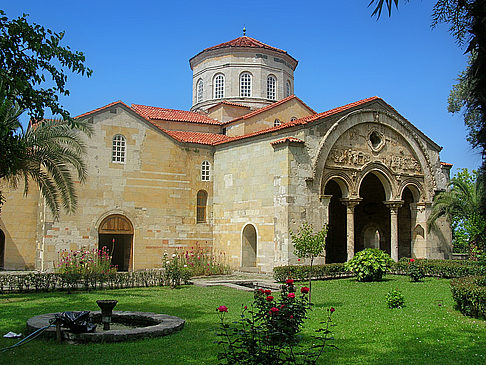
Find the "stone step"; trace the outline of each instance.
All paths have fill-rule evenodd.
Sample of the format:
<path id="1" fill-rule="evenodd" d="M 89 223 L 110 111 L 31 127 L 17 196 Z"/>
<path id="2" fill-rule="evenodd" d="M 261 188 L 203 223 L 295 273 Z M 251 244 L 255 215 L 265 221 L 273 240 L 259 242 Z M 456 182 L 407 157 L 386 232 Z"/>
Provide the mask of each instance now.
<path id="1" fill-rule="evenodd" d="M 241 267 L 237 270 L 241 272 L 252 273 L 260 273 L 260 271 L 259 267 Z"/>

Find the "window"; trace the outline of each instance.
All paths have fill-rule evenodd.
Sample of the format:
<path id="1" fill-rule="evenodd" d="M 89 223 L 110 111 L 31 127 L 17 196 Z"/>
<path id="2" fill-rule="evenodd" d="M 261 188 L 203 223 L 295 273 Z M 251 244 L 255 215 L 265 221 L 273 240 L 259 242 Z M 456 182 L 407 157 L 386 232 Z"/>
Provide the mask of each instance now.
<path id="1" fill-rule="evenodd" d="M 274 127 L 279 126 L 281 125 L 281 121 L 279 119 L 275 119 L 274 122 Z"/>
<path id="2" fill-rule="evenodd" d="M 201 165 L 201 180 L 204 181 L 210 181 L 210 163 L 207 161 L 203 161 Z"/>
<path id="3" fill-rule="evenodd" d="M 200 79 L 197 83 L 197 91 L 196 102 L 199 103 L 203 101 L 203 81 Z"/>
<path id="4" fill-rule="evenodd" d="M 115 163 L 125 163 L 126 144 L 126 140 L 124 136 L 122 135 L 116 135 L 113 137 L 112 144 L 112 162 Z"/>
<path id="5" fill-rule="evenodd" d="M 298 118 L 294 116 L 292 117 L 291 117 L 290 121 L 294 121 Z"/>
<path id="6" fill-rule="evenodd" d="M 291 86 L 290 81 L 287 81 L 286 84 L 286 88 L 285 97 L 287 97 L 291 95 Z"/>
<path id="7" fill-rule="evenodd" d="M 206 216 L 207 196 L 207 192 L 203 190 L 199 190 L 197 194 L 197 223 L 205 223 L 206 221 Z"/>
<path id="8" fill-rule="evenodd" d="M 250 97 L 251 95 L 251 75 L 247 72 L 240 74 L 240 97 Z"/>
<path id="9" fill-rule="evenodd" d="M 267 99 L 274 100 L 276 99 L 276 78 L 273 76 L 271 75 L 267 77 Z"/>
<path id="10" fill-rule="evenodd" d="M 216 99 L 223 98 L 224 96 L 224 76 L 225 75 L 219 74 L 215 77 L 214 82 L 214 98 Z"/>

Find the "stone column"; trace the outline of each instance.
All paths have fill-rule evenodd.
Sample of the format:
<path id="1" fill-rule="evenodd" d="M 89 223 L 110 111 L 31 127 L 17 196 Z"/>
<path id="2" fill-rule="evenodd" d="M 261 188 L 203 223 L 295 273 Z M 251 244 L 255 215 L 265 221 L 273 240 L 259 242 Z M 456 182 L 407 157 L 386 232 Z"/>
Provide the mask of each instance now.
<path id="1" fill-rule="evenodd" d="M 354 254 L 354 209 L 359 203 L 363 199 L 359 198 L 357 199 L 341 199 L 341 201 L 347 208 L 347 218 L 346 222 L 347 230 L 347 261 L 353 258 Z"/>
<path id="2" fill-rule="evenodd" d="M 324 221 L 323 223 L 327 225 L 329 225 L 330 215 L 329 211 L 329 207 L 332 196 L 333 195 L 320 195 L 320 198 L 321 204 L 324 209 L 324 214 L 325 216 L 323 220 Z"/>
<path id="3" fill-rule="evenodd" d="M 391 227 L 390 231 L 391 237 L 391 256 L 393 260 L 398 261 L 399 257 L 398 238 L 398 210 L 403 203 L 403 201 L 386 201 L 385 204 L 389 207 L 390 211 L 390 221 Z"/>

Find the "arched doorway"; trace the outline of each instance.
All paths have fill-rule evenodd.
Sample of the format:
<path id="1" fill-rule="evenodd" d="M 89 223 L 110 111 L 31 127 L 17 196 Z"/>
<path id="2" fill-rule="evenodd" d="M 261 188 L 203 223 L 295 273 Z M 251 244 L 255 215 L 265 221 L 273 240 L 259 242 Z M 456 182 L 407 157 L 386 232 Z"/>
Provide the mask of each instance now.
<path id="1" fill-rule="evenodd" d="M 116 214 L 106 217 L 100 224 L 98 232 L 99 234 L 99 250 L 106 246 L 112 258 L 111 262 L 113 266 L 116 265 L 119 271 L 128 271 L 132 264 L 133 257 L 132 253 L 133 231 L 133 226 L 129 220 L 125 216 Z"/>
<path id="2" fill-rule="evenodd" d="M 388 207 L 383 203 L 386 199 L 385 189 L 380 179 L 373 173 L 368 173 L 361 182 L 359 196 L 363 199 L 355 208 L 354 212 L 355 216 L 355 253 L 364 249 L 364 248 L 371 247 L 379 248 L 391 255 L 390 234 L 390 212 Z"/>
<path id="3" fill-rule="evenodd" d="M 346 207 L 342 204 L 341 199 L 343 196 L 340 186 L 336 181 L 332 180 L 327 182 L 324 190 L 324 194 L 331 197 L 328 210 L 329 219 L 328 226 L 328 231 L 326 239 L 326 263 L 339 263 L 346 262 L 347 258 L 346 233 Z"/>
<path id="4" fill-rule="evenodd" d="M 412 257 L 412 221 L 411 208 L 410 204 L 414 202 L 414 198 L 411 190 L 407 187 L 403 190 L 401 199 L 405 203 L 398 209 L 398 250 L 399 258 L 404 257 Z"/>
<path id="5" fill-rule="evenodd" d="M 256 267 L 257 249 L 257 236 L 255 227 L 251 224 L 247 224 L 244 228 L 242 234 L 242 267 Z"/>
<path id="6" fill-rule="evenodd" d="M 0 231 L 0 269 L 4 269 L 5 247 L 5 235 L 3 231 L 1 229 Z"/>

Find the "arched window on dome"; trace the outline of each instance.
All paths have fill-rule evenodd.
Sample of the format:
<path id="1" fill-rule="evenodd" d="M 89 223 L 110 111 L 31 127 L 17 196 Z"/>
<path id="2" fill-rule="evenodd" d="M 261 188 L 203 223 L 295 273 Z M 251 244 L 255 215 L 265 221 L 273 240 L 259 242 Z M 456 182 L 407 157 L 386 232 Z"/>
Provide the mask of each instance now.
<path id="1" fill-rule="evenodd" d="M 199 103 L 203 101 L 203 92 L 204 88 L 203 81 L 202 79 L 199 79 L 198 83 L 197 81 L 196 91 L 197 89 L 196 102 Z"/>
<path id="2" fill-rule="evenodd" d="M 287 80 L 286 84 L 285 97 L 289 97 L 291 94 L 291 85 L 290 81 Z"/>
<path id="3" fill-rule="evenodd" d="M 124 136 L 120 134 L 118 134 L 113 137 L 112 144 L 112 162 L 115 163 L 125 163 L 126 155 L 126 140 Z"/>
<path id="4" fill-rule="evenodd" d="M 274 122 L 274 127 L 279 126 L 281 125 L 281 121 L 279 119 L 275 119 Z"/>
<path id="5" fill-rule="evenodd" d="M 250 97 L 251 95 L 251 74 L 247 72 L 245 72 L 240 75 L 240 97 Z"/>
<path id="6" fill-rule="evenodd" d="M 197 208 L 196 217 L 197 223 L 205 223 L 206 221 L 207 200 L 208 196 L 207 192 L 203 190 L 199 190 L 197 193 Z"/>
<path id="7" fill-rule="evenodd" d="M 270 74 L 267 78 L 267 99 L 274 100 L 276 100 L 276 80 L 275 76 L 271 75 Z"/>
<path id="8" fill-rule="evenodd" d="M 224 76 L 223 74 L 219 74 L 215 76 L 214 81 L 214 97 L 215 99 L 219 99 L 224 97 Z"/>
<path id="9" fill-rule="evenodd" d="M 210 162 L 206 160 L 202 162 L 201 167 L 201 180 L 204 181 L 210 181 Z"/>

